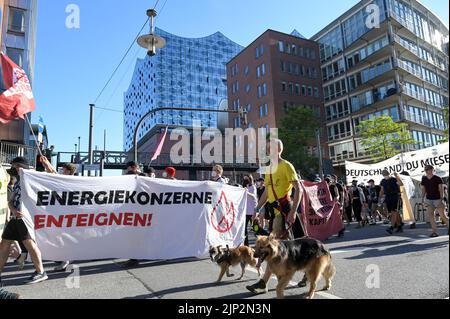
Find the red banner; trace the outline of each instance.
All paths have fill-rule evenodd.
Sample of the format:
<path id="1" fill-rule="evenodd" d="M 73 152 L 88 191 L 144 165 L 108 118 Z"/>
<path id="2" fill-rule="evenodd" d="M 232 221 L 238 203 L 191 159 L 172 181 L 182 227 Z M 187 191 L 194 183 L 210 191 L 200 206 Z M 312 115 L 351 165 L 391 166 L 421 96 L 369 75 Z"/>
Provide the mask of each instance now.
<path id="1" fill-rule="evenodd" d="M 303 193 L 302 204 L 302 220 L 305 230 L 307 236 L 320 240 L 324 240 L 339 233 L 344 227 L 342 220 L 339 203 L 333 200 L 326 181 L 319 183 L 314 183 L 303 181 L 302 184 Z"/>
<path id="2" fill-rule="evenodd" d="M 15 119 L 20 118 L 24 119 L 24 115 L 35 110 L 35 103 L 29 80 L 24 70 L 18 66 L 8 57 L 5 54 L 1 53 L 1 63 L 5 88 L 7 90 L 0 95 L 0 122 L 5 124 L 10 122 Z"/>

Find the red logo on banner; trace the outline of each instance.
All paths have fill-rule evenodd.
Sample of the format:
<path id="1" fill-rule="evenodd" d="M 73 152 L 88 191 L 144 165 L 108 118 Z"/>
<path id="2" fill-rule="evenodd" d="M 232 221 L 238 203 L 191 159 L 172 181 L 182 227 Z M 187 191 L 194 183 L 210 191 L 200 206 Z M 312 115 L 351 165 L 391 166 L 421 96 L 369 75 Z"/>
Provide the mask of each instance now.
<path id="1" fill-rule="evenodd" d="M 229 202 L 224 192 L 222 192 L 221 196 L 218 203 L 214 208 L 211 214 L 211 222 L 214 229 L 220 233 L 226 233 L 230 231 L 233 226 L 235 222 L 235 210 L 233 202 Z"/>

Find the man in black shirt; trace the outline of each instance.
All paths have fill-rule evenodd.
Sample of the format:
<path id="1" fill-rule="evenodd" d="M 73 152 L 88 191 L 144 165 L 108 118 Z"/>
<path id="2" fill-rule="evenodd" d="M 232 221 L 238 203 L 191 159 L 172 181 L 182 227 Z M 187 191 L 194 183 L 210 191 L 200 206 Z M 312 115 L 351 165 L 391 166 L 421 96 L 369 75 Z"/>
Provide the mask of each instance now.
<path id="1" fill-rule="evenodd" d="M 434 167 L 429 165 L 425 167 L 425 171 L 426 175 L 422 179 L 421 185 L 422 191 L 423 196 L 422 201 L 427 207 L 427 212 L 430 217 L 430 221 L 432 228 L 433 233 L 432 233 L 431 237 L 438 237 L 436 222 L 434 212 L 438 211 L 441 218 L 443 222 L 448 227 L 449 225 L 448 220 L 445 214 L 444 189 L 444 185 L 443 180 L 439 176 L 435 175 Z"/>
<path id="2" fill-rule="evenodd" d="M 377 217 L 382 216 L 379 210 L 379 199 L 381 190 L 381 186 L 375 185 L 375 180 L 369 180 L 368 185 L 369 198 L 368 203 L 370 211 L 371 217 L 371 225 L 376 225 Z"/>
<path id="3" fill-rule="evenodd" d="M 392 235 L 395 228 L 397 233 L 403 232 L 403 224 L 398 210 L 400 197 L 400 186 L 399 186 L 396 178 L 392 177 L 388 171 L 384 170 L 382 174 L 384 178 L 380 183 L 381 189 L 380 194 L 380 198 L 384 198 L 384 202 L 386 205 L 391 222 L 391 227 L 386 231 Z"/>

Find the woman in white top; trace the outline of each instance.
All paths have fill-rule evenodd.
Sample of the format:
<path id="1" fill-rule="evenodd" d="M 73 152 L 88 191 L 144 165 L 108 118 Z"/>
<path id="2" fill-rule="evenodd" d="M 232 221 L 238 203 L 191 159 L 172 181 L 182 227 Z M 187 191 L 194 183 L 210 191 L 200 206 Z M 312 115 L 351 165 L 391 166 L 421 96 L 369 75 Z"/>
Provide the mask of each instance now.
<path id="1" fill-rule="evenodd" d="M 248 246 L 248 224 L 252 222 L 255 209 L 258 203 L 257 189 L 255 185 L 253 176 L 251 175 L 245 175 L 243 181 L 243 187 L 247 189 L 247 207 L 246 216 L 245 233 L 246 237 L 245 241 L 245 245 Z"/>

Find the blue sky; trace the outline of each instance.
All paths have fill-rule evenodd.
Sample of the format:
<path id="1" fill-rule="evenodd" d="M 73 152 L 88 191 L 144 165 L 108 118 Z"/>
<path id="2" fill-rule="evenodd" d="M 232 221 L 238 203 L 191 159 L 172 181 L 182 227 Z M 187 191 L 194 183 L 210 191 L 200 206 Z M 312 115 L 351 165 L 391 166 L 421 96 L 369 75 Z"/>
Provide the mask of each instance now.
<path id="1" fill-rule="evenodd" d="M 120 0 L 39 0 L 35 77 L 33 89 L 38 107 L 32 118 L 35 122 L 41 114 L 48 127 L 50 143 L 55 145 L 58 151 L 73 151 L 80 135 L 82 150 L 87 151 L 89 104 L 94 101 L 146 19 L 145 10 L 154 6 L 157 0 L 134 0 L 125 2 Z M 155 22 L 157 26 L 175 34 L 188 37 L 200 37 L 220 31 L 235 42 L 245 46 L 251 42 L 268 28 L 289 33 L 295 28 L 306 37 L 310 37 L 356 3 L 358 0 L 341 0 L 337 1 L 325 0 L 281 0 L 275 1 L 261 0 L 160 0 L 156 9 L 162 12 Z M 136 58 L 145 56 L 146 52 L 135 44 L 129 54 L 109 86 L 99 100 L 96 106 L 122 110 L 123 106 L 123 93 L 128 87 Z M 109 150 L 122 150 L 122 113 L 96 111 L 95 141 L 93 145 L 103 146 L 103 133 L 106 128 L 108 133 L 107 146 Z M 448 27 L 449 15 L 449 4 L 447 0 L 421 0 L 424 4 L 441 17 Z M 70 4 L 77 4 L 80 9 L 80 29 L 66 29 L 66 7 Z"/>

